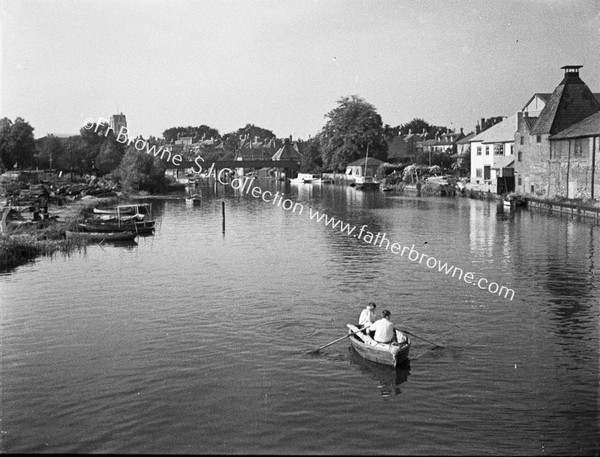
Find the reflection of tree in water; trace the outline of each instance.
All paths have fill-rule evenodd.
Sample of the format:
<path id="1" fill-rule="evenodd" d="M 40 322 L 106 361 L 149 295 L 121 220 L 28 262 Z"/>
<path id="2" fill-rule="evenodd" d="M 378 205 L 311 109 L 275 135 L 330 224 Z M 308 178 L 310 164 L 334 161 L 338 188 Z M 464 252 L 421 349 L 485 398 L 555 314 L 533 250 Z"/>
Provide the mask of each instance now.
<path id="1" fill-rule="evenodd" d="M 360 356 L 352 347 L 349 347 L 351 364 L 356 365 L 362 373 L 369 375 L 373 379 L 378 382 L 378 387 L 381 388 L 381 395 L 384 397 L 401 394 L 400 384 L 406 382 L 410 372 L 410 360 L 404 362 L 401 366 L 396 368 L 369 361 Z"/>

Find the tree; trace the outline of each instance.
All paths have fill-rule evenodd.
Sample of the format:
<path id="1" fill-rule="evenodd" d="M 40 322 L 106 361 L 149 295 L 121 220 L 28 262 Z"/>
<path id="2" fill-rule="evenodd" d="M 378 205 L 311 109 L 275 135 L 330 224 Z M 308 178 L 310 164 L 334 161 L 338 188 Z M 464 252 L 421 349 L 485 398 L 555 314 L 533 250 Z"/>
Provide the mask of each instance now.
<path id="1" fill-rule="evenodd" d="M 369 147 L 369 156 L 383 160 L 387 159 L 387 144 L 385 140 L 381 116 L 377 113 L 375 107 L 357 95 L 338 99 L 338 106 L 324 116 L 329 119 L 319 135 L 324 167 L 326 169 L 340 171 L 345 169 L 347 164 L 366 156 L 367 146 Z"/>
<path id="2" fill-rule="evenodd" d="M 11 169 L 16 166 L 20 168 L 26 168 L 33 165 L 36 150 L 33 133 L 34 128 L 28 123 L 18 116 L 14 123 L 7 118 L 0 119 L 0 160 L 7 169 Z"/>
<path id="3" fill-rule="evenodd" d="M 465 152 L 458 157 L 456 164 L 459 174 L 459 176 L 464 177 L 470 177 L 471 171 L 471 157 L 470 148 L 467 148 Z"/>
<path id="4" fill-rule="evenodd" d="M 131 145 L 127 150 L 118 168 L 111 175 L 120 181 L 124 190 L 129 191 L 143 190 L 151 192 L 155 192 L 160 191 L 166 188 L 165 168 L 165 164 L 161 159 L 137 150 Z"/>
<path id="5" fill-rule="evenodd" d="M 166 142 L 169 143 L 176 141 L 180 136 L 185 137 L 192 137 L 194 143 L 204 139 L 217 138 L 221 137 L 218 130 L 206 125 L 202 125 L 197 127 L 187 126 L 189 127 L 174 127 L 167 129 L 163 132 L 163 136 Z"/>
<path id="6" fill-rule="evenodd" d="M 301 143 L 301 147 L 302 157 L 300 165 L 300 172 L 307 173 L 317 173 L 321 172 L 323 165 L 322 155 L 319 146 L 319 138 L 312 138 L 305 142 Z"/>
<path id="7" fill-rule="evenodd" d="M 118 143 L 113 137 L 109 135 L 102 144 L 100 150 L 95 159 L 95 167 L 100 175 L 105 175 L 116 169 L 119 165 L 124 156 L 122 143 Z"/>
<path id="8" fill-rule="evenodd" d="M 421 133 L 424 131 L 429 134 L 440 133 L 445 133 L 449 130 L 447 127 L 431 125 L 422 118 L 413 118 L 411 121 L 400 126 L 400 132 L 403 134 L 408 134 L 410 130 L 413 134 Z"/>
<path id="9" fill-rule="evenodd" d="M 63 142 L 57 136 L 48 136 L 35 141 L 36 147 L 35 164 L 41 168 L 47 168 L 51 169 L 57 165 L 61 156 L 64 154 L 64 149 Z"/>

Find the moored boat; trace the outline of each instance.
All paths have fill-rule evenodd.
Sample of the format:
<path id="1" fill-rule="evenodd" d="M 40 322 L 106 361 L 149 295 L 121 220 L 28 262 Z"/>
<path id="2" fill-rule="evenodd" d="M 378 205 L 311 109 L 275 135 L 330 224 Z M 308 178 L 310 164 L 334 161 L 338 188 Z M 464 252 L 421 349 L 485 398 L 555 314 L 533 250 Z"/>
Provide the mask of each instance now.
<path id="1" fill-rule="evenodd" d="M 200 194 L 193 194 L 191 195 L 186 197 L 186 204 L 189 204 L 194 206 L 198 206 L 201 204 L 202 198 Z"/>
<path id="2" fill-rule="evenodd" d="M 379 189 L 380 183 L 376 181 L 372 176 L 358 176 L 355 178 L 354 187 L 357 189 L 362 190 Z"/>
<path id="3" fill-rule="evenodd" d="M 312 174 L 302 173 L 298 173 L 298 175 L 296 178 L 290 179 L 290 183 L 299 184 L 303 184 L 301 183 L 307 184 L 311 183 L 316 179 Z"/>
<path id="4" fill-rule="evenodd" d="M 150 234 L 154 229 L 155 221 L 110 221 L 110 222 L 98 220 L 97 221 L 89 220 L 78 224 L 84 232 L 108 232 L 131 231 L 137 232 L 139 234 Z"/>
<path id="5" fill-rule="evenodd" d="M 503 199 L 503 204 L 505 207 L 512 208 L 526 206 L 526 203 L 522 196 L 518 194 L 512 193 L 508 193 Z"/>
<path id="6" fill-rule="evenodd" d="M 394 329 L 396 333 L 396 342 L 388 343 L 378 343 L 369 336 L 360 331 L 359 328 L 351 324 L 347 324 L 350 336 L 349 338 L 352 346 L 360 356 L 368 360 L 382 364 L 396 367 L 403 363 L 408 357 L 411 343 L 409 338 L 398 329 Z"/>
<path id="7" fill-rule="evenodd" d="M 73 238 L 77 237 L 84 238 L 91 241 L 119 241 L 134 240 L 138 233 L 134 231 L 105 232 L 94 232 L 74 231 L 66 230 L 65 233 L 67 238 Z"/>

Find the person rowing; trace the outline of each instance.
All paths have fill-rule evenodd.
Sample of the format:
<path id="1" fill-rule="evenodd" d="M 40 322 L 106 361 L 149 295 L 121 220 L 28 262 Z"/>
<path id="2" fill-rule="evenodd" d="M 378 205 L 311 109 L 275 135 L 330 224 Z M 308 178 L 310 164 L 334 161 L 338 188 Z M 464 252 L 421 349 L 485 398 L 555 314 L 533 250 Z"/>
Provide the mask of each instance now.
<path id="1" fill-rule="evenodd" d="M 373 339 L 379 343 L 390 343 L 395 339 L 395 333 L 394 326 L 390 319 L 391 315 L 390 311 L 385 308 L 382 312 L 382 318 L 371 324 L 369 328 L 369 331 L 374 333 Z"/>
<path id="2" fill-rule="evenodd" d="M 374 332 L 369 332 L 368 328 L 371 324 L 375 323 L 377 319 L 375 314 L 376 304 L 371 302 L 366 305 L 366 308 L 362 310 L 359 319 L 358 327 L 364 330 L 365 334 L 372 336 L 374 335 Z"/>

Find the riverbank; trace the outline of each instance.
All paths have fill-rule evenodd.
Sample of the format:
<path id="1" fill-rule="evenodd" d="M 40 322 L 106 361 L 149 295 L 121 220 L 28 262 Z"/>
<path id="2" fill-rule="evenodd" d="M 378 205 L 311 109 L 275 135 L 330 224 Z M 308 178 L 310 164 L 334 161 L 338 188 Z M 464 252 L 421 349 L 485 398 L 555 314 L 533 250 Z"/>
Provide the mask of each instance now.
<path id="1" fill-rule="evenodd" d="M 82 199 L 78 199 L 61 206 L 51 206 L 48 211 L 49 218 L 35 223 L 12 227 L 8 223 L 0 236 L 0 272 L 7 272 L 40 256 L 50 256 L 60 253 L 67 255 L 75 251 L 81 251 L 87 244 L 86 239 L 67 239 L 64 232 L 84 213 L 94 207 L 102 205 L 109 205 L 118 203 L 119 197 L 97 197 L 87 196 Z"/>

